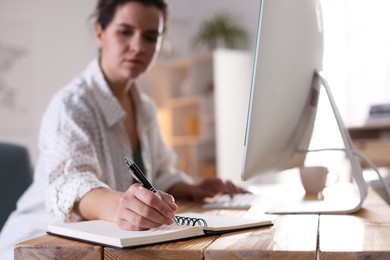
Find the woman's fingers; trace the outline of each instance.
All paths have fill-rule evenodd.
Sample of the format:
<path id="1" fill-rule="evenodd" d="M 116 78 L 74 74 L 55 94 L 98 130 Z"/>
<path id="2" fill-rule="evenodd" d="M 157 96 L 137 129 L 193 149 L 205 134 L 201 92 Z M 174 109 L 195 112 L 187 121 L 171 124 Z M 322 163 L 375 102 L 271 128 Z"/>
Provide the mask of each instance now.
<path id="1" fill-rule="evenodd" d="M 169 205 L 169 207 L 174 211 L 172 212 L 176 212 L 176 211 L 178 208 L 177 203 L 176 205 L 175 200 L 173 196 L 169 194 L 162 191 L 159 191 L 159 193 L 162 199 L 165 203 Z"/>
<path id="2" fill-rule="evenodd" d="M 236 185 L 232 182 L 228 180 L 229 181 L 226 181 L 227 192 L 230 196 L 234 196 L 235 194 L 242 193 L 244 190 L 240 187 Z"/>
<path id="3" fill-rule="evenodd" d="M 138 184 L 133 184 L 123 196 L 120 200 L 117 216 L 117 223 L 122 228 L 130 230 L 140 230 L 152 228 L 160 226 L 164 224 L 173 224 L 174 211 L 178 208 L 172 201 L 172 197 L 166 193 L 162 194 L 162 200 L 157 195 Z"/>
<path id="4" fill-rule="evenodd" d="M 244 189 L 236 185 L 232 182 L 228 180 L 228 181 L 225 182 L 218 178 L 208 178 L 210 179 L 206 179 L 200 183 L 199 187 L 201 187 L 205 192 L 204 194 L 214 195 L 221 192 L 226 193 L 232 196 L 236 194 L 244 192 Z"/>

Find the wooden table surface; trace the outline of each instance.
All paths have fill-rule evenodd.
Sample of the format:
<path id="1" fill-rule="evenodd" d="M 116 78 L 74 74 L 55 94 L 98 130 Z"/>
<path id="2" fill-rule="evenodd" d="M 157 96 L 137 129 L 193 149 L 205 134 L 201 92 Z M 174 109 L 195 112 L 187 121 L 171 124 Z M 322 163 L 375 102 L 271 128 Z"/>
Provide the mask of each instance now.
<path id="1" fill-rule="evenodd" d="M 354 214 L 342 215 L 319 215 L 315 214 L 303 215 L 285 215 L 275 216 L 274 225 L 270 227 L 265 227 L 230 233 L 218 236 L 212 236 L 133 249 L 120 249 L 102 246 L 46 235 L 20 243 L 15 246 L 15 259 L 153 259 L 344 259 L 390 259 L 390 207 L 370 188 L 368 196 L 361 210 Z M 180 211 L 202 211 L 199 204 L 180 202 Z M 241 216 L 247 211 L 237 210 L 212 210 L 207 213 Z"/>
<path id="2" fill-rule="evenodd" d="M 321 259 L 382 259 L 390 259 L 390 208 L 379 195 L 370 188 L 369 194 L 364 204 L 362 209 L 355 213 L 350 215 L 324 215 L 320 216 L 319 227 L 319 255 Z"/>

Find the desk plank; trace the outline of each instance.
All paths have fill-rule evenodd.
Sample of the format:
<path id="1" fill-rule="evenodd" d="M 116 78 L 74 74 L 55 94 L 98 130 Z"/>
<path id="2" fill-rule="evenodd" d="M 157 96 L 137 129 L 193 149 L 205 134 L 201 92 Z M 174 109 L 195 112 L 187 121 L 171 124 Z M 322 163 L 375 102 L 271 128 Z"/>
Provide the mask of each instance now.
<path id="1" fill-rule="evenodd" d="M 101 246 L 91 244 L 73 240 L 58 237 L 50 235 L 46 235 L 29 240 L 25 241 L 16 245 L 14 249 L 14 260 L 37 259 L 84 259 L 88 260 L 103 259 L 103 247 Z"/>
<path id="2" fill-rule="evenodd" d="M 319 253 L 321 259 L 382 259 L 390 259 L 390 208 L 381 197 L 370 188 L 368 196 L 363 205 L 363 208 L 354 214 L 346 215 L 324 215 L 320 216 L 319 234 L 320 234 Z"/>
<path id="3" fill-rule="evenodd" d="M 205 237 L 183 241 L 171 243 L 167 243 L 159 245 L 140 248 L 134 249 L 117 249 L 108 247 L 104 248 L 104 259 L 116 260 L 117 259 L 143 259 L 176 260 L 174 259 L 180 260 L 184 259 L 189 260 L 199 260 L 204 259 L 204 248 L 207 248 L 212 242 L 218 238 L 218 236 L 211 236 L 209 237 Z"/>
<path id="4" fill-rule="evenodd" d="M 272 227 L 267 227 L 251 230 L 251 232 L 237 232 L 223 235 L 208 247 L 205 251 L 205 259 L 279 259 L 315 259 L 316 255 L 316 247 L 318 223 L 318 215 L 284 215 L 276 218 Z"/>

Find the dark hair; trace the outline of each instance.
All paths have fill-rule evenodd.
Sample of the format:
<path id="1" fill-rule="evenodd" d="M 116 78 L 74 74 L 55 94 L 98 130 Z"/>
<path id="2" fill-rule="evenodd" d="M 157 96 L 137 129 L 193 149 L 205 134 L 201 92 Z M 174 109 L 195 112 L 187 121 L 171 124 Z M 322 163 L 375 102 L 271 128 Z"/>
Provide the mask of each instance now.
<path id="1" fill-rule="evenodd" d="M 167 5 L 165 0 L 98 0 L 95 12 L 92 16 L 96 18 L 96 23 L 100 24 L 103 30 L 109 25 L 113 18 L 117 7 L 129 2 L 136 2 L 142 4 L 146 6 L 153 6 L 158 8 L 162 12 L 164 21 L 164 29 L 167 16 Z"/>

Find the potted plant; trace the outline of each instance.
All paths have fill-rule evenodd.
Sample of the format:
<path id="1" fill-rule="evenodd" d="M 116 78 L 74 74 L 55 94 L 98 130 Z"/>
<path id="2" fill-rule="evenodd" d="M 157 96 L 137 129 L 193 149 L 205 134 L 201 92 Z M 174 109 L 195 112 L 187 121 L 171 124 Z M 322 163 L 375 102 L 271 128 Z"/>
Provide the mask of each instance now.
<path id="1" fill-rule="evenodd" d="M 193 42 L 194 46 L 206 46 L 208 49 L 213 50 L 218 47 L 233 48 L 238 48 L 240 44 L 246 44 L 247 38 L 248 36 L 246 30 L 244 29 L 233 21 L 232 17 L 225 13 L 220 13 L 215 16 L 211 19 L 204 22 L 201 26 L 199 30 L 193 38 Z"/>

